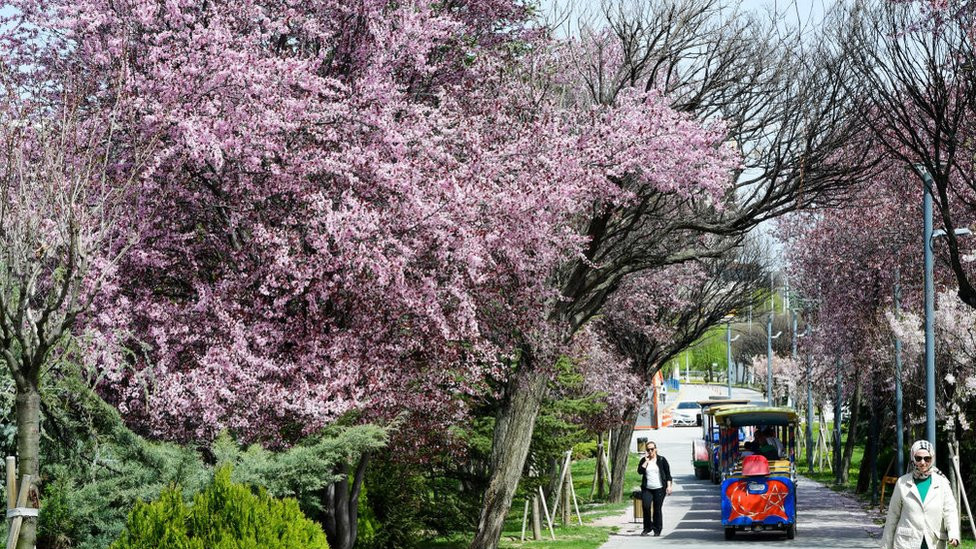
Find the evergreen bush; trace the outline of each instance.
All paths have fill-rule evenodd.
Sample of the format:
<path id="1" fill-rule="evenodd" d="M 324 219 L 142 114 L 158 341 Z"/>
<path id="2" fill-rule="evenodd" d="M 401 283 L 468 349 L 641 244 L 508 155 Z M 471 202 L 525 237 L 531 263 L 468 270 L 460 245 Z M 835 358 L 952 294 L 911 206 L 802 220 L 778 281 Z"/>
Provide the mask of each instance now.
<path id="1" fill-rule="evenodd" d="M 279 500 L 271 497 L 262 488 L 256 495 L 245 485 L 230 482 L 231 472 L 229 467 L 221 467 L 215 474 L 213 482 L 194 497 L 193 505 L 186 505 L 179 489 L 174 487 L 164 491 L 158 501 L 151 503 L 138 503 L 131 513 L 121 537 L 111 545 L 111 549 L 154 549 L 164 547 L 168 549 L 329 549 L 326 537 L 320 526 L 305 517 L 294 499 Z"/>

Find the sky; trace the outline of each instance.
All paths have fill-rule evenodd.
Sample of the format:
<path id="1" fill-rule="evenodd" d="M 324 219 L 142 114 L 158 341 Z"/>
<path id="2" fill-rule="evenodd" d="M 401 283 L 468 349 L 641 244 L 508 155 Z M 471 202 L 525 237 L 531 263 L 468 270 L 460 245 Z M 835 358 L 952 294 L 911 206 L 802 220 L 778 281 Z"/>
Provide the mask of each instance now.
<path id="1" fill-rule="evenodd" d="M 731 9 L 737 6 L 743 10 L 752 11 L 761 14 L 772 12 L 777 14 L 777 19 L 791 26 L 797 26 L 797 22 L 801 22 L 802 26 L 819 24 L 827 7 L 833 4 L 835 0 L 721 0 L 723 5 Z M 568 5 L 575 13 L 592 12 L 600 7 L 601 0 L 539 0 L 543 13 L 552 13 L 555 8 L 559 13 L 563 13 Z M 607 0 L 611 2 L 628 1 L 626 2 L 652 2 L 661 0 Z"/>

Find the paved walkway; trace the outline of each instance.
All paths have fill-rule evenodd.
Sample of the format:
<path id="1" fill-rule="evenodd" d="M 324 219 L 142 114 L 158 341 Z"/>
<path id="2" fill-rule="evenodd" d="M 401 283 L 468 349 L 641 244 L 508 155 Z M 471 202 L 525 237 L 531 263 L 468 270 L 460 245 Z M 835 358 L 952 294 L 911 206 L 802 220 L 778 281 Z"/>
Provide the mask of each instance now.
<path id="1" fill-rule="evenodd" d="M 758 543 L 767 543 L 795 548 L 825 549 L 836 548 L 878 548 L 881 527 L 874 521 L 881 518 L 876 511 L 866 512 L 856 500 L 836 493 L 818 482 L 801 477 L 798 486 L 797 535 L 795 540 L 786 540 L 784 536 L 773 532 L 748 534 L 738 532 L 734 540 L 726 541 L 721 523 L 719 488 L 706 480 L 695 480 L 691 463 L 691 441 L 700 434 L 700 428 L 686 427 L 676 427 L 642 433 L 658 444 L 661 454 L 669 460 L 676 485 L 673 495 L 665 500 L 664 513 L 664 527 L 661 537 L 640 537 L 642 525 L 633 521 L 633 510 L 630 506 L 624 515 L 602 519 L 598 523 L 620 528 L 601 549 L 640 549 L 658 546 L 688 549 L 703 549 L 722 544 L 732 547 Z M 636 468 L 636 461 L 632 460 L 628 465 Z M 629 495 L 631 487 L 625 487 L 625 495 Z"/>

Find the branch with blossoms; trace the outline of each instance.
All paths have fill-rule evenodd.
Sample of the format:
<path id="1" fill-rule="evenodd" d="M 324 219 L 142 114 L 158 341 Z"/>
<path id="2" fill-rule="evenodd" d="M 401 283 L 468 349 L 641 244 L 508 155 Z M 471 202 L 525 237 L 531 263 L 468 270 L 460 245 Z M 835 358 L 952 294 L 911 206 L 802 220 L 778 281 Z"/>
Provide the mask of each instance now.
<path id="1" fill-rule="evenodd" d="M 936 301 L 935 328 L 936 359 L 942 383 L 939 384 L 941 406 L 936 410 L 942 418 L 953 418 L 964 431 L 970 429 L 971 424 L 965 413 L 966 407 L 976 399 L 976 311 L 961 301 L 952 290 L 944 290 L 938 293 Z M 893 334 L 902 341 L 909 377 L 917 377 L 923 373 L 917 365 L 924 354 L 924 322 L 918 314 L 908 313 L 895 317 L 892 313 L 886 316 Z M 952 429 L 953 423 L 946 423 L 945 429 Z"/>

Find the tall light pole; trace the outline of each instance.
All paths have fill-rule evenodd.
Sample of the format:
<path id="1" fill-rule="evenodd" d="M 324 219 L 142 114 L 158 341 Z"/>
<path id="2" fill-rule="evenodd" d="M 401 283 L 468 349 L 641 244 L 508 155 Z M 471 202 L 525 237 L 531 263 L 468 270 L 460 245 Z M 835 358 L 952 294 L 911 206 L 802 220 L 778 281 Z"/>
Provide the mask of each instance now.
<path id="1" fill-rule="evenodd" d="M 900 475 L 905 471 L 904 458 L 903 408 L 901 374 L 901 364 L 902 344 L 896 333 L 894 342 L 895 358 L 895 404 L 896 426 L 897 466 L 897 472 L 896 476 Z M 894 275 L 894 314 L 897 319 L 900 314 L 900 300 L 901 296 L 900 279 L 900 270 L 896 267 Z"/>
<path id="2" fill-rule="evenodd" d="M 924 264 L 925 358 L 926 388 L 926 437 L 934 446 L 936 442 L 936 414 L 935 381 L 934 328 L 934 257 L 932 247 L 933 239 L 947 234 L 944 230 L 933 231 L 933 207 L 932 188 L 934 184 L 931 174 L 922 164 L 915 165 L 923 180 L 923 234 Z M 955 235 L 967 235 L 972 233 L 966 228 L 953 230 Z"/>
<path id="3" fill-rule="evenodd" d="M 836 385 L 836 399 L 834 416 L 835 438 L 836 480 L 838 485 L 842 477 L 841 474 L 842 461 L 841 450 L 841 427 L 843 415 L 842 410 L 843 386 L 843 378 L 841 370 L 841 366 L 842 362 L 839 356 L 836 359 L 836 370 L 837 374 Z"/>
<path id="4" fill-rule="evenodd" d="M 767 401 L 769 406 L 772 406 L 774 401 L 773 396 L 773 384 L 772 363 L 773 359 L 772 344 L 772 340 L 777 338 L 782 334 L 782 330 L 774 336 L 772 332 L 773 313 L 771 312 L 768 317 L 767 322 Z"/>
<path id="5" fill-rule="evenodd" d="M 934 346 L 934 281 L 933 277 L 934 261 L 932 250 L 933 218 L 932 179 L 927 169 L 922 166 L 916 165 L 923 179 L 923 237 L 924 259 L 924 310 L 926 393 L 926 438 L 934 447 L 936 443 L 935 436 L 936 432 L 935 419 L 935 369 Z"/>
<path id="6" fill-rule="evenodd" d="M 727 397 L 731 399 L 732 397 L 732 385 L 733 367 L 732 360 L 731 343 L 739 338 L 741 334 L 737 334 L 734 338 L 731 335 L 731 318 L 729 318 L 727 324 L 726 342 L 727 344 Z"/>

